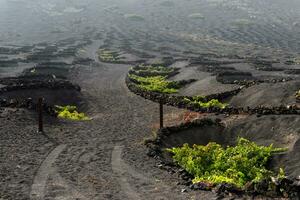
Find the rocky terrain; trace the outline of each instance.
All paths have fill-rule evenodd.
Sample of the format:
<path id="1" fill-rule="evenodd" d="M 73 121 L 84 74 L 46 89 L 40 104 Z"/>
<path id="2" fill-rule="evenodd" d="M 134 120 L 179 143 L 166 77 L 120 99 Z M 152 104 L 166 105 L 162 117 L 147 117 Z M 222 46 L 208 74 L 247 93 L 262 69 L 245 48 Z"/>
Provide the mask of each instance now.
<path id="1" fill-rule="evenodd" d="M 142 64 L 163 65 L 179 71 L 168 79 L 176 81 L 194 79 L 171 98 L 165 97 L 165 126 L 173 126 L 187 121 L 185 117 L 195 110 L 197 118 L 207 117 L 220 119 L 225 128 L 220 131 L 212 127 L 187 130 L 187 136 L 170 137 L 165 143 L 178 146 L 191 141 L 204 144 L 210 141 L 231 144 L 240 135 L 260 144 L 289 148 L 288 152 L 274 161 L 274 168 L 283 167 L 289 178 L 299 179 L 299 148 L 300 129 L 299 102 L 295 95 L 300 88 L 299 22 L 300 4 L 297 0 L 280 1 L 220 0 L 191 0 L 187 1 L 135 0 L 117 1 L 113 0 L 65 1 L 0 0 L 0 174 L 0 199 L 173 199 L 269 199 L 265 196 L 248 196 L 228 193 L 222 196 L 215 191 L 193 190 L 184 184 L 180 170 L 166 169 L 160 159 L 149 157 L 149 150 L 144 144 L 159 128 L 159 107 L 157 102 L 162 96 L 155 94 L 149 95 L 130 87 L 126 78 L 131 66 Z M 219 97 L 233 108 L 222 112 L 214 110 L 197 110 L 177 101 L 180 97 L 197 95 Z M 82 122 L 76 122 L 56 118 L 53 105 L 76 105 L 80 111 L 86 113 L 93 120 Z M 44 133 L 37 133 L 37 119 L 36 104 L 39 97 L 44 98 Z"/>

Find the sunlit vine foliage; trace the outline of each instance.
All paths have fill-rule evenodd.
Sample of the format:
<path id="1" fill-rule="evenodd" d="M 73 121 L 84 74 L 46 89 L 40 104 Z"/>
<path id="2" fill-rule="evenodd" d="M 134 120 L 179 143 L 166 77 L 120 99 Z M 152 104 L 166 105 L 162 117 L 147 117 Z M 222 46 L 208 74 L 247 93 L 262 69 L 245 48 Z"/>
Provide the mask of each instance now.
<path id="1" fill-rule="evenodd" d="M 84 113 L 79 113 L 76 106 L 68 106 L 70 105 L 64 106 L 60 106 L 56 105 L 55 108 L 55 110 L 59 118 L 67 119 L 71 120 L 82 121 L 90 120 L 89 116 L 88 118 Z"/>
<path id="2" fill-rule="evenodd" d="M 129 77 L 130 78 L 136 82 L 138 87 L 147 91 L 157 92 L 162 93 L 168 93 L 166 94 L 176 93 L 178 92 L 179 86 L 177 82 L 173 81 L 167 81 L 165 76 L 157 76 L 143 77 L 132 74 L 130 74 Z"/>
<path id="3" fill-rule="evenodd" d="M 169 68 L 161 66 L 141 65 L 133 67 L 132 67 L 129 72 L 128 76 L 137 86 L 138 87 L 144 90 L 154 92 L 164 93 L 168 94 L 177 93 L 179 88 L 181 87 L 179 83 L 176 81 L 168 81 L 167 79 L 169 75 L 173 72 L 174 72 L 174 68 Z"/>
<path id="4" fill-rule="evenodd" d="M 298 91 L 297 91 L 295 95 L 297 99 L 300 99 L 300 90 Z"/>
<path id="5" fill-rule="evenodd" d="M 239 138 L 236 146 L 223 148 L 222 146 L 216 143 L 212 142 L 205 146 L 199 145 L 193 145 L 191 148 L 188 144 L 184 144 L 183 147 L 169 149 L 167 150 L 173 154 L 173 160 L 177 163 L 194 177 L 193 181 L 194 183 L 201 182 L 206 182 L 211 184 L 226 183 L 230 183 L 242 188 L 248 182 L 257 182 L 275 174 L 266 168 L 267 164 L 273 153 L 284 151 L 287 149 L 275 148 L 272 145 L 268 146 L 260 146 L 243 138 Z M 283 171 L 281 168 L 279 176 L 285 176 Z"/>
<path id="6" fill-rule="evenodd" d="M 228 105 L 228 104 L 220 102 L 219 100 L 215 99 L 209 100 L 209 101 L 203 96 L 195 96 L 190 98 L 186 98 L 183 100 L 187 103 L 197 107 L 206 108 L 210 108 L 215 107 L 223 109 L 227 107 Z"/>

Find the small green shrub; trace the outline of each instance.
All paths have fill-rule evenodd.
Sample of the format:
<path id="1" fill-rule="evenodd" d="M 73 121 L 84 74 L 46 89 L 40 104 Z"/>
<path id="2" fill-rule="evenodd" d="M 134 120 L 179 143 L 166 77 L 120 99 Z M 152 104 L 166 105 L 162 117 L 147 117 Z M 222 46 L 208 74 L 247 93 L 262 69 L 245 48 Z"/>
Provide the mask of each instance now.
<path id="1" fill-rule="evenodd" d="M 34 68 L 30 70 L 30 73 L 34 73 L 32 74 L 36 73 L 36 68 Z"/>
<path id="2" fill-rule="evenodd" d="M 293 64 L 300 65 L 300 57 L 296 58 L 295 58 L 291 60 Z"/>
<path id="3" fill-rule="evenodd" d="M 205 146 L 199 145 L 194 145 L 191 148 L 188 144 L 184 144 L 183 147 L 168 149 L 166 150 L 173 154 L 173 160 L 193 176 L 194 176 L 193 182 L 206 182 L 211 184 L 226 183 L 233 184 L 241 188 L 248 182 L 257 182 L 274 174 L 274 173 L 266 168 L 267 163 L 272 155 L 277 152 L 287 151 L 285 149 L 279 148 L 275 148 L 271 145 L 266 147 L 264 146 L 260 146 L 243 138 L 239 138 L 238 141 L 237 146 L 224 148 L 220 145 L 213 142 L 210 143 Z M 278 177 L 283 177 L 285 172 L 281 169 Z"/>
<path id="4" fill-rule="evenodd" d="M 84 113 L 79 113 L 76 106 L 68 106 L 70 105 L 64 106 L 60 106 L 56 105 L 55 107 L 56 113 L 57 113 L 59 118 L 67 119 L 72 120 L 79 121 L 83 121 L 90 120 L 89 116 L 88 118 Z"/>
<path id="5" fill-rule="evenodd" d="M 279 180 L 287 177 L 283 169 L 281 168 L 280 167 L 279 172 L 277 176 L 277 180 L 278 178 Z"/>
<path id="6" fill-rule="evenodd" d="M 221 103 L 219 100 L 215 99 L 214 99 L 207 101 L 204 96 L 195 96 L 190 99 L 188 98 L 184 98 L 184 101 L 189 104 L 191 104 L 195 106 L 197 106 L 201 108 L 209 108 L 216 107 L 222 109 L 226 108 L 229 105 L 225 103 Z"/>
<path id="7" fill-rule="evenodd" d="M 149 65 L 147 66 L 139 65 L 141 66 L 132 67 L 129 72 L 139 76 L 159 76 L 157 75 L 163 76 L 167 76 L 175 70 L 174 68 L 169 68 L 161 66 L 153 66 Z"/>
<path id="8" fill-rule="evenodd" d="M 295 98 L 300 98 L 300 90 L 298 91 L 297 91 L 295 95 L 297 97 Z"/>
<path id="9" fill-rule="evenodd" d="M 137 86 L 144 90 L 149 91 L 163 93 L 171 94 L 172 93 L 176 93 L 178 92 L 179 86 L 177 82 L 175 81 L 167 81 L 165 76 L 157 76 L 143 77 L 132 74 L 129 74 L 129 78 L 133 80 L 134 80 L 134 82 L 138 83 Z"/>

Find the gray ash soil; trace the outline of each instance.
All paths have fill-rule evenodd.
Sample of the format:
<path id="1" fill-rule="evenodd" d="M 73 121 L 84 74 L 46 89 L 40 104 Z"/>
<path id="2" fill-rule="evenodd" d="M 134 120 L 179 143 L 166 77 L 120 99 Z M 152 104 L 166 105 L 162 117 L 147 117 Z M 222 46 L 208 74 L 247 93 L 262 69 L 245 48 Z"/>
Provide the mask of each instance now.
<path id="1" fill-rule="evenodd" d="M 5 0 L 0 2 L 0 88 L 24 84 L 20 80 L 25 77 L 40 80 L 44 85 L 48 81 L 68 81 L 81 87 L 81 92 L 70 89 L 57 90 L 38 88 L 25 89 L 1 93 L 0 98 L 36 98 L 43 96 L 49 104 L 75 104 L 93 120 L 86 122 L 73 122 L 45 116 L 45 135 L 36 134 L 36 112 L 13 108 L 0 108 L 0 161 L 1 177 L 0 198 L 12 200 L 19 199 L 188 199 L 218 199 L 217 195 L 212 192 L 182 190 L 188 187 L 181 185 L 179 175 L 160 169 L 160 162 L 147 156 L 148 151 L 143 144 L 144 139 L 151 137 L 158 127 L 158 105 L 133 94 L 126 88 L 125 79 L 130 65 L 101 63 L 98 57 L 98 49 L 103 48 L 119 51 L 123 62 L 137 63 L 143 60 L 148 64 L 169 63 L 173 67 L 180 68 L 180 72 L 171 80 L 198 79 L 179 91 L 179 95 L 205 95 L 232 90 L 241 87 L 241 82 L 246 81 L 251 82 L 259 80 L 261 83 L 246 87 L 237 95 L 227 100 L 230 104 L 243 107 L 260 105 L 273 106 L 297 104 L 293 95 L 299 88 L 299 73 L 300 65 L 290 61 L 299 58 L 299 0 L 289 0 L 289 4 L 282 1 L 240 1 L 222 0 L 218 1 L 198 0 L 182 1 L 176 0 L 172 3 L 163 3 L 159 1 L 137 0 L 120 1 L 110 0 L 73 1 L 71 5 L 66 1 L 41 1 Z M 288 175 L 299 176 L 299 116 L 265 116 L 258 118 L 254 116 L 224 117 L 224 123 L 228 124 L 225 141 L 233 141 L 239 134 L 261 144 L 288 147 L 290 151 L 282 158 L 277 160 L 277 166 L 284 164 Z M 173 125 L 181 120 L 186 111 L 174 108 L 166 107 L 166 125 Z M 145 19 L 138 22 L 125 18 L 126 13 L 140 15 Z M 193 13 L 200 13 L 205 19 L 188 17 Z M 213 141 L 222 142 L 222 137 L 206 137 Z M 8 83 L 6 77 L 16 77 L 14 81 Z M 197 142 L 203 144 L 209 142 L 201 139 Z"/>
<path id="2" fill-rule="evenodd" d="M 290 115 L 288 116 L 263 116 L 261 117 L 251 116 L 244 119 L 237 119 L 232 121 L 228 120 L 227 126 L 224 134 L 228 135 L 227 139 L 232 138 L 227 142 L 232 145 L 234 140 L 238 137 L 243 137 L 256 142 L 261 145 L 269 145 L 273 144 L 274 146 L 279 147 L 288 148 L 288 152 L 282 155 L 274 157 L 273 161 L 273 165 L 277 172 L 279 167 L 284 167 L 286 174 L 291 177 L 298 177 L 300 173 L 299 164 L 299 157 L 300 139 L 299 141 L 300 136 L 299 131 L 300 131 L 299 122 L 300 118 L 298 116 Z"/>
<path id="3" fill-rule="evenodd" d="M 55 145 L 67 145 L 54 162 L 46 170 L 51 172 L 47 178 L 45 189 L 41 194 L 47 199 L 57 199 L 61 198 L 70 199 L 132 199 L 133 195 L 137 199 L 153 199 L 157 198 L 174 199 L 186 199 L 193 194 L 181 193 L 181 189 L 176 184 L 177 177 L 169 177 L 168 173 L 155 168 L 155 161 L 146 156 L 147 151 L 141 144 L 144 138 L 148 136 L 151 131 L 151 124 L 156 123 L 158 114 L 157 105 L 134 95 L 129 92 L 124 81 L 128 66 L 111 65 L 107 66 L 102 65 L 96 68 L 87 68 L 80 71 L 74 78 L 81 84 L 83 97 L 88 100 L 86 113 L 94 119 L 90 122 L 80 122 L 56 121 L 46 125 L 45 132 L 50 141 L 46 137 L 35 132 L 35 119 L 31 121 L 30 130 L 23 130 L 37 136 L 36 140 L 40 142 L 44 140 L 49 142 L 52 148 L 42 154 L 44 158 L 40 158 L 36 156 L 32 157 L 37 166 L 28 169 L 31 173 L 25 180 L 30 182 L 18 185 L 22 190 L 4 186 L 0 195 L 5 194 L 7 199 L 14 199 L 20 196 L 26 198 L 31 190 L 30 186 L 33 180 L 37 178 L 35 174 L 40 164 L 48 159 L 47 155 Z M 24 137 L 23 132 L 18 131 L 21 127 L 11 122 L 11 127 L 7 127 L 10 133 L 0 135 L 3 137 L 8 134 L 18 142 L 18 135 Z M 21 155 L 30 158 L 23 152 L 15 152 L 9 145 L 5 150 L 5 155 Z M 26 144 L 34 145 L 31 140 L 25 138 L 21 144 L 17 144 L 15 148 L 24 149 Z M 128 149 L 136 152 L 134 157 L 127 161 Z M 177 109 L 168 108 L 166 113 L 178 113 Z M 11 160 L 3 159 L 3 164 L 10 164 Z M 144 166 L 139 165 L 139 159 L 143 159 Z M 118 147 L 121 151 L 119 155 L 115 152 Z M 213 194 L 207 193 L 202 195 L 209 197 Z M 25 167 L 23 162 L 19 162 L 20 167 Z M 18 181 L 18 178 L 10 177 L 14 181 Z M 12 172 L 16 168 L 9 168 Z M 55 140 L 56 144 L 50 142 Z M 24 119 L 28 116 L 24 114 Z"/>
<path id="4" fill-rule="evenodd" d="M 55 163 L 61 176 L 74 188 L 81 194 L 83 199 L 153 199 L 157 198 L 174 199 L 182 199 L 189 198 L 190 194 L 182 194 L 179 188 L 176 187 L 176 180 L 179 181 L 176 177 L 169 177 L 167 183 L 165 178 L 168 174 L 155 168 L 155 161 L 146 156 L 147 150 L 142 145 L 143 140 L 148 137 L 151 130 L 151 124 L 156 123 L 158 114 L 157 105 L 134 95 L 129 92 L 125 85 L 124 81 L 128 66 L 104 65 L 97 68 L 88 69 L 80 72 L 76 79 L 80 82 L 83 89 L 82 95 L 88 100 L 88 108 L 87 113 L 95 119 L 89 123 L 83 123 L 79 126 L 70 127 L 69 124 L 65 124 L 63 132 L 48 134 L 52 138 L 68 145 Z M 50 198 L 60 194 L 55 187 L 57 181 L 54 179 L 50 183 L 47 194 Z M 127 150 L 136 151 L 128 161 L 126 155 L 131 151 Z M 177 109 L 168 108 L 167 113 L 178 113 Z M 143 159 L 143 166 L 139 165 L 139 159 Z M 120 150 L 119 155 L 115 155 L 116 148 Z M 62 192 L 65 195 L 71 195 L 66 193 Z M 212 194 L 204 194 L 209 196 Z"/>
<path id="5" fill-rule="evenodd" d="M 283 83 L 269 84 L 264 83 L 259 85 L 253 86 L 244 90 L 230 100 L 230 104 L 234 106 L 243 107 L 249 106 L 251 107 L 260 106 L 258 105 L 270 106 L 289 105 L 296 104 L 295 92 L 300 87 L 300 83 L 298 79 L 297 81 L 291 81 Z"/>
<path id="6" fill-rule="evenodd" d="M 0 174 L 1 178 L 0 195 L 2 199 L 28 199 L 34 177 L 36 172 L 39 168 L 42 161 L 46 158 L 48 154 L 56 145 L 43 135 L 37 133 L 35 125 L 36 117 L 34 113 L 21 109 L 0 108 L 1 134 L 0 133 L 1 149 L 1 157 Z"/>

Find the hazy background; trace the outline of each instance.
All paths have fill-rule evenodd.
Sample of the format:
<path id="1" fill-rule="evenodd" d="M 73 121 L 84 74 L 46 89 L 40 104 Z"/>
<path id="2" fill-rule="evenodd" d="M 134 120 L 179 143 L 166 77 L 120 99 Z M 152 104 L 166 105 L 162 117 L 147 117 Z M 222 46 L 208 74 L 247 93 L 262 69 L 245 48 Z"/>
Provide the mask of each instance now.
<path id="1" fill-rule="evenodd" d="M 152 35 L 170 33 L 177 35 L 192 34 L 195 36 L 204 38 L 211 37 L 220 40 L 242 43 L 250 43 L 295 51 L 299 51 L 300 47 L 300 0 L 294 0 L 179 0 L 84 0 L 0 0 L 0 44 L 28 44 L 47 41 L 54 41 L 71 37 L 81 37 L 84 33 L 97 32 L 101 31 L 106 32 L 110 27 L 115 27 L 125 34 L 130 35 L 135 30 Z M 147 34 L 139 38 L 147 41 Z M 140 17 L 139 19 L 132 17 L 132 15 Z"/>

